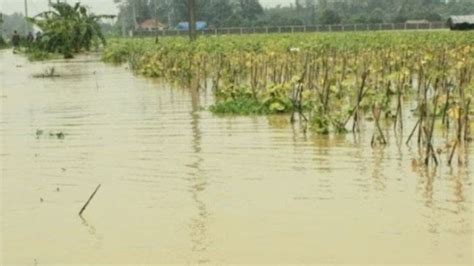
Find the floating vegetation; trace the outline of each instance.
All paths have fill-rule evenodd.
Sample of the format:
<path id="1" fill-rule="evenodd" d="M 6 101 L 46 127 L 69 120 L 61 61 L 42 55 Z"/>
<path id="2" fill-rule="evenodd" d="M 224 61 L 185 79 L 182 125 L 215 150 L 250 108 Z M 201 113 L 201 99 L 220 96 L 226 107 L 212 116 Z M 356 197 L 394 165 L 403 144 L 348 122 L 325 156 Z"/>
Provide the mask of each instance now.
<path id="1" fill-rule="evenodd" d="M 31 48 L 27 50 L 26 53 L 27 56 L 30 61 L 40 61 L 52 59 L 57 57 L 57 55 L 44 51 L 38 49 L 32 48 Z"/>
<path id="2" fill-rule="evenodd" d="M 195 43 L 189 43 L 184 39 L 174 38 L 165 39 L 156 45 L 152 40 L 112 40 L 104 53 L 103 58 L 105 62 L 122 63 L 128 62 L 135 73 L 150 77 L 157 77 L 195 89 L 211 87 L 217 101 L 209 108 L 212 112 L 222 114 L 289 114 L 291 122 L 300 121 L 316 133 L 321 134 L 352 132 L 356 134 L 361 130 L 363 122 L 373 123 L 374 132 L 371 143 L 373 147 L 386 145 L 388 140 L 381 124 L 392 123 L 395 134 L 400 134 L 405 127 L 403 105 L 407 101 L 416 102 L 417 106 L 413 113 L 418 121 L 405 143 L 416 142 L 423 151 L 424 165 L 440 163 L 433 142 L 434 131 L 437 127 L 455 134 L 450 154 L 462 143 L 471 140 L 470 118 L 472 94 L 474 90 L 474 35 L 467 33 L 440 32 L 392 32 L 273 36 L 232 36 L 217 38 L 202 38 Z"/>
<path id="3" fill-rule="evenodd" d="M 43 73 L 39 74 L 36 74 L 32 76 L 35 78 L 51 78 L 60 77 L 60 75 L 56 73 L 55 67 L 47 67 L 49 68 L 45 69 Z"/>
<path id="4" fill-rule="evenodd" d="M 60 131 L 61 132 L 49 132 L 49 134 L 47 134 L 47 136 L 56 138 L 59 139 L 64 139 L 66 134 Z M 43 136 L 46 136 L 46 135 L 44 131 L 45 130 L 37 129 L 35 134 L 37 139 L 38 139 Z"/>
<path id="5" fill-rule="evenodd" d="M 43 135 L 44 131 L 39 129 L 36 130 L 36 135 L 38 138 Z"/>

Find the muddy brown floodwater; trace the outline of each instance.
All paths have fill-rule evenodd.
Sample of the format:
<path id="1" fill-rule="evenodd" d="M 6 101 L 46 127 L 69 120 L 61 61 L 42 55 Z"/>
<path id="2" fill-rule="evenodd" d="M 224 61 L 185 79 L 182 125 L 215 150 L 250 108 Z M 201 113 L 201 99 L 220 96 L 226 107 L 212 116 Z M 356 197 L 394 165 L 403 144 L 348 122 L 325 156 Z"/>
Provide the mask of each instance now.
<path id="1" fill-rule="evenodd" d="M 70 61 L 51 61 L 43 63 L 31 63 L 4 50 L 0 55 L 1 154 L 1 265 L 171 264 L 284 263 L 337 264 L 473 264 L 472 166 L 448 168 L 445 154 L 437 170 L 423 170 L 411 164 L 418 157 L 417 148 L 398 145 L 391 129 L 387 128 L 390 144 L 384 148 L 370 148 L 371 130 L 365 130 L 357 139 L 351 134 L 339 136 L 305 136 L 298 127 L 293 128 L 286 117 L 217 117 L 202 108 L 212 103 L 212 95 L 168 86 L 161 82 L 134 76 L 125 66 L 117 67 L 101 63 L 96 56 L 83 57 Z M 81 218 L 76 214 L 99 183 L 103 185 Z M 52 66 L 61 77 L 53 79 L 32 77 Z M 471 145 L 465 152 L 469 157 L 474 151 Z M 438 137 L 436 144 L 441 146 L 442 140 Z M 53 135 L 63 132 L 64 138 Z M 412 128 L 407 122 L 406 132 Z"/>

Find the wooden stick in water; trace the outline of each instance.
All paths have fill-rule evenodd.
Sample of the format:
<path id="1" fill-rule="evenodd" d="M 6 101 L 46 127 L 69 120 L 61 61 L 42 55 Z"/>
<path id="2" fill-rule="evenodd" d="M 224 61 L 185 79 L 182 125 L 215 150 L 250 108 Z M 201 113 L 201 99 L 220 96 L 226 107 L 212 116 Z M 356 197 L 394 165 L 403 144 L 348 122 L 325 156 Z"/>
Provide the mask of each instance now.
<path id="1" fill-rule="evenodd" d="M 99 184 L 95 190 L 89 198 L 85 204 L 81 209 L 79 213 L 79 216 L 82 216 L 82 214 L 85 210 L 89 204 L 92 199 L 95 195 L 101 186 L 101 184 Z"/>
<path id="2" fill-rule="evenodd" d="M 453 157 L 457 146 L 458 144 L 458 140 L 456 140 L 451 151 L 448 162 L 448 166 L 451 166 Z"/>

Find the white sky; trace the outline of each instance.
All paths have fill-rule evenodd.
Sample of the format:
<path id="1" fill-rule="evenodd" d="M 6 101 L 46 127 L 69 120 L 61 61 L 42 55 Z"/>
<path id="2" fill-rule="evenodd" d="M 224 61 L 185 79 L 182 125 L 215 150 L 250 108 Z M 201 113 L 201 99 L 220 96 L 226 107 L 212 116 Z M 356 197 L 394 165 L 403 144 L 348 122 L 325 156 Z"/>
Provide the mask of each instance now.
<path id="1" fill-rule="evenodd" d="M 99 14 L 116 14 L 117 12 L 116 6 L 113 2 L 113 0 L 66 0 L 66 2 L 74 3 L 78 1 L 83 3 L 91 8 L 92 12 Z M 7 14 L 17 12 L 24 13 L 24 0 L 0 0 L 0 12 Z M 29 16 L 32 16 L 43 11 L 47 10 L 48 0 L 28 0 Z M 289 5 L 290 3 L 294 3 L 294 0 L 260 0 L 260 3 L 264 6 L 271 6 L 279 4 L 284 5 Z M 55 0 L 51 0 L 54 2 Z"/>

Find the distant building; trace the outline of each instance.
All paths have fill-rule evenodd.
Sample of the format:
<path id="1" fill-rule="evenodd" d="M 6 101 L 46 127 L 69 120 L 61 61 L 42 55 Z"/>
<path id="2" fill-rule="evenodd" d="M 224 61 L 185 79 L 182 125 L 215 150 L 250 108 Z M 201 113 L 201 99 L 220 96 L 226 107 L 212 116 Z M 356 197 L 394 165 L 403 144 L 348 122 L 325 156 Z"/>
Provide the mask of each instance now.
<path id="1" fill-rule="evenodd" d="M 177 30 L 189 30 L 190 27 L 189 22 L 180 22 L 176 27 Z M 203 30 L 207 29 L 207 23 L 203 21 L 197 21 L 196 24 L 196 30 Z"/>
<path id="2" fill-rule="evenodd" d="M 451 30 L 474 30 L 474 15 L 466 15 L 464 16 L 452 16 L 449 18 L 447 23 Z"/>
<path id="3" fill-rule="evenodd" d="M 431 23 L 427 20 L 423 19 L 424 20 L 408 20 L 404 23 L 409 24 L 420 24 Z"/>
<path id="4" fill-rule="evenodd" d="M 154 19 L 149 19 L 147 20 L 146 20 L 139 25 L 139 29 L 149 31 L 159 30 L 163 30 L 166 29 L 167 26 L 159 21 Z"/>

